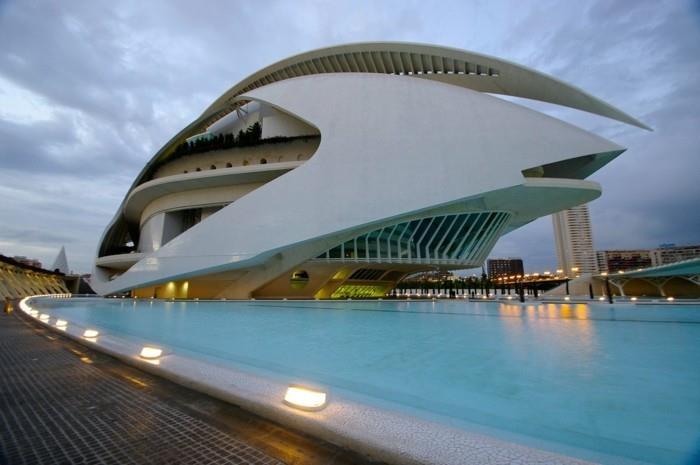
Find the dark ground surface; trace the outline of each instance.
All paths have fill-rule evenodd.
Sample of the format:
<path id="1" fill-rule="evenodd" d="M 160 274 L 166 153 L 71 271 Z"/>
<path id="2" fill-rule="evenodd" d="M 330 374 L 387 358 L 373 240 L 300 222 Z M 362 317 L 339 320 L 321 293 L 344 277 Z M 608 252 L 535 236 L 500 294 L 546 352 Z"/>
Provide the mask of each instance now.
<path id="1" fill-rule="evenodd" d="M 46 329 L 16 312 L 9 315 L 0 312 L 0 464 L 253 464 L 326 465 L 370 464 L 363 457 L 265 420 L 232 405 L 190 390 L 126 365 L 110 357 L 91 350 Z"/>

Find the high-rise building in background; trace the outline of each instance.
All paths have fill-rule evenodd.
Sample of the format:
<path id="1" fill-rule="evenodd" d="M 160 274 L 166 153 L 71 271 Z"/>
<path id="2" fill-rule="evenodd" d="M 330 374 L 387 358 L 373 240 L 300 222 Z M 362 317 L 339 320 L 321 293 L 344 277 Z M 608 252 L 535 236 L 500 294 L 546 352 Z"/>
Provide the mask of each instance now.
<path id="1" fill-rule="evenodd" d="M 523 261 L 519 258 L 497 258 L 495 259 L 488 259 L 487 263 L 488 277 L 492 280 L 496 278 L 510 276 L 523 275 L 524 273 Z"/>
<path id="2" fill-rule="evenodd" d="M 593 247 L 592 230 L 588 205 L 584 204 L 556 213 L 552 215 L 558 262 L 558 266 L 565 274 L 572 275 L 588 273 L 597 273 L 598 269 L 596 255 Z"/>

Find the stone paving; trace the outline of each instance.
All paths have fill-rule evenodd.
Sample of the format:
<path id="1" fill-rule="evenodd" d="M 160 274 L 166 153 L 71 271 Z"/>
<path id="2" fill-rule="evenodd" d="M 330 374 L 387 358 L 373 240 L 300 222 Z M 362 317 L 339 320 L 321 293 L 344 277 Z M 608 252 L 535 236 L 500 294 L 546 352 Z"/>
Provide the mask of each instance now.
<path id="1" fill-rule="evenodd" d="M 53 334 L 20 316 L 0 314 L 0 464 L 283 464 L 302 465 L 368 463 L 362 457 L 281 427 L 239 409 L 147 374 Z"/>

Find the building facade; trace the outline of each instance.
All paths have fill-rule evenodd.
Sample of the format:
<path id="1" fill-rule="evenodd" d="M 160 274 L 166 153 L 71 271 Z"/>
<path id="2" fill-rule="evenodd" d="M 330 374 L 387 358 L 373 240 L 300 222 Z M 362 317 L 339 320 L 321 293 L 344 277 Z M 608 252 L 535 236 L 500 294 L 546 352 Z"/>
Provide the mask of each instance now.
<path id="1" fill-rule="evenodd" d="M 583 204 L 552 214 L 555 242 L 559 269 L 565 274 L 571 276 L 582 274 L 594 274 L 598 272 L 597 258 L 594 250 L 592 230 L 589 209 L 587 204 Z"/>
<path id="2" fill-rule="evenodd" d="M 598 268 L 599 272 L 603 272 L 614 273 L 620 271 L 635 270 L 652 266 L 652 258 L 651 251 L 647 250 L 603 250 L 596 252 Z"/>
<path id="3" fill-rule="evenodd" d="M 304 53 L 270 65 L 235 85 L 157 152 L 140 173 L 100 239 L 92 277 L 93 287 L 101 294 L 129 292 L 136 296 L 178 298 L 327 298 L 383 296 L 406 275 L 423 271 L 480 267 L 498 238 L 534 219 L 590 201 L 600 195 L 600 185 L 584 179 L 622 153 L 625 148 L 589 132 L 493 95 L 519 96 L 576 108 L 645 128 L 639 121 L 577 88 L 533 70 L 496 58 L 451 48 L 402 43 L 365 43 L 336 46 Z"/>
<path id="4" fill-rule="evenodd" d="M 600 272 L 611 272 L 634 270 L 670 264 L 693 259 L 700 258 L 700 245 L 676 246 L 672 244 L 667 244 L 654 249 L 620 250 L 602 250 L 596 252 L 598 265 Z"/>
<path id="5" fill-rule="evenodd" d="M 488 278 L 492 280 L 496 279 L 500 277 L 520 276 L 524 275 L 524 268 L 522 259 L 518 258 L 496 258 L 496 259 L 487 259 L 487 270 Z"/>
<path id="6" fill-rule="evenodd" d="M 695 245 L 679 246 L 670 244 L 661 246 L 655 249 L 650 250 L 651 262 L 651 266 L 658 266 L 696 258 L 700 258 L 700 244 Z"/>

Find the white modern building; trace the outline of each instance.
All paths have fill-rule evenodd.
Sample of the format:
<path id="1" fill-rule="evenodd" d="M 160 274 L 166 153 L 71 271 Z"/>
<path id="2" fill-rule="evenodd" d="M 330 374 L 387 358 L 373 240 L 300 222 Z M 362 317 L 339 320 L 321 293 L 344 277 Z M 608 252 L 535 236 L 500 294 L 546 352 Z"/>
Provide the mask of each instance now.
<path id="1" fill-rule="evenodd" d="M 537 218 L 596 199 L 602 188 L 584 179 L 623 152 L 624 147 L 571 125 L 494 95 L 516 96 L 571 107 L 646 128 L 643 123 L 581 90 L 540 72 L 496 58 L 451 48 L 405 43 L 360 43 L 315 50 L 277 62 L 236 84 L 158 151 L 139 174 L 99 242 L 92 286 L 101 294 L 129 291 L 138 296 L 220 298 L 320 298 L 383 295 L 408 273 L 439 269 L 462 269 L 481 265 L 498 237 Z"/>
<path id="2" fill-rule="evenodd" d="M 559 269 L 565 274 L 571 276 L 582 274 L 594 274 L 598 272 L 598 263 L 596 253 L 594 249 L 591 223 L 589 209 L 587 204 L 582 204 L 556 213 L 552 216 L 556 249 Z"/>

